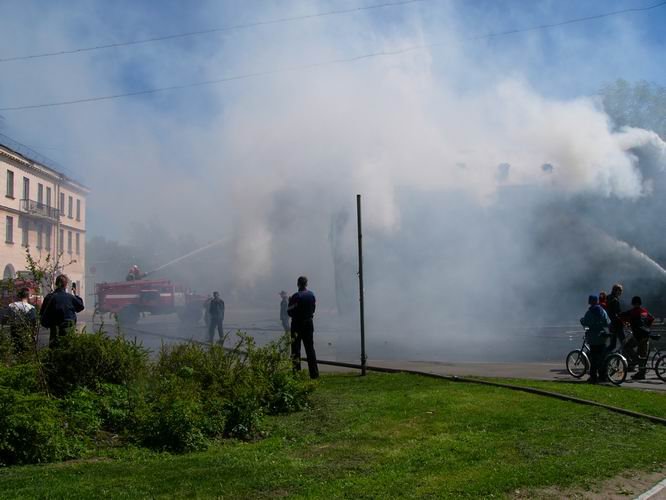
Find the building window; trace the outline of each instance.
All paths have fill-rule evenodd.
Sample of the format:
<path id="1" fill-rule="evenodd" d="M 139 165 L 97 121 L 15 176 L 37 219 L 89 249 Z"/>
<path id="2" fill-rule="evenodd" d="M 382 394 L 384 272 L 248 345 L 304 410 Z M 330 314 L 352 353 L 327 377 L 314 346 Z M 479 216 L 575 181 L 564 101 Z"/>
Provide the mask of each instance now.
<path id="1" fill-rule="evenodd" d="M 70 218 L 70 220 L 73 216 L 73 200 L 72 196 L 69 196 L 68 199 L 68 218 Z"/>
<path id="2" fill-rule="evenodd" d="M 59 245 L 58 243 L 59 252 L 62 253 L 64 252 L 64 231 L 62 228 L 60 231 Z"/>
<path id="3" fill-rule="evenodd" d="M 48 187 L 46 189 L 46 206 L 50 208 L 51 206 L 51 189 L 52 188 Z"/>
<path id="4" fill-rule="evenodd" d="M 23 219 L 20 223 L 22 231 L 21 236 L 21 243 L 23 247 L 28 247 L 29 245 L 29 222 L 27 219 Z"/>
<path id="5" fill-rule="evenodd" d="M 63 215 L 64 215 L 65 203 L 65 195 L 64 193 L 60 193 L 59 208 L 60 214 Z"/>
<path id="6" fill-rule="evenodd" d="M 78 255 L 80 255 L 80 233 L 76 233 L 75 243 L 76 253 Z"/>
<path id="7" fill-rule="evenodd" d="M 51 226 L 47 224 L 46 228 L 45 243 L 45 247 L 47 251 L 51 251 Z"/>
<path id="8" fill-rule="evenodd" d="M 7 170 L 7 177 L 6 196 L 10 198 L 14 198 L 14 172 L 9 170 Z"/>
<path id="9" fill-rule="evenodd" d="M 28 200 L 30 199 L 30 182 L 29 178 L 25 177 L 23 179 L 23 199 Z"/>
<path id="10" fill-rule="evenodd" d="M 72 254 L 72 232 L 68 230 L 67 252 L 70 254 Z"/>
<path id="11" fill-rule="evenodd" d="M 41 249 L 43 244 L 43 225 L 38 225 L 37 228 L 37 242 L 36 247 L 37 249 Z"/>
<path id="12" fill-rule="evenodd" d="M 79 199 L 77 199 L 76 204 L 76 220 L 79 221 L 81 220 L 81 200 Z"/>
<path id="13" fill-rule="evenodd" d="M 40 209 L 43 204 L 44 186 L 40 183 L 38 183 L 37 200 L 38 205 Z"/>
<path id="14" fill-rule="evenodd" d="M 9 216 L 6 216 L 6 243 L 13 243 L 13 217 Z"/>

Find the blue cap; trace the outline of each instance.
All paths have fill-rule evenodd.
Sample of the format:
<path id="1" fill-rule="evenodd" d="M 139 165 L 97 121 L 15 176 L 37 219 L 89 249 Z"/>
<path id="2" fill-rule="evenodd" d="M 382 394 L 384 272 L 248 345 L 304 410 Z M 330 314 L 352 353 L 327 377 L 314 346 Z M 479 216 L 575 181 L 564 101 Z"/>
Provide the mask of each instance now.
<path id="1" fill-rule="evenodd" d="M 598 303 L 598 296 L 596 295 L 589 295 L 588 300 L 588 304 L 592 305 Z"/>

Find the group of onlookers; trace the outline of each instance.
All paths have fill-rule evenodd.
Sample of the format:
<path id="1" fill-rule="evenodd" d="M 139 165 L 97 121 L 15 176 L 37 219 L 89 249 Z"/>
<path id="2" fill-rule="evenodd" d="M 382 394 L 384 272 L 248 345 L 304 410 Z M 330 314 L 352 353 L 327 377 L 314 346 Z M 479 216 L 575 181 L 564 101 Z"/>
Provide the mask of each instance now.
<path id="1" fill-rule="evenodd" d="M 633 380 L 645 380 L 649 349 L 650 329 L 655 319 L 642 304 L 642 299 L 638 296 L 634 296 L 631 301 L 631 308 L 623 311 L 620 300 L 623 292 L 623 286 L 615 283 L 609 295 L 602 291 L 597 295 L 590 295 L 588 299 L 589 308 L 580 323 L 587 329 L 586 337 L 590 350 L 590 375 L 589 382 L 594 383 L 605 380 L 606 376 L 604 369 L 605 365 L 604 360 L 607 355 L 620 349 L 627 359 L 629 363 L 630 370 L 638 366 L 638 371 L 632 376 Z M 629 328 L 630 337 L 625 336 L 625 326 Z"/>
<path id="2" fill-rule="evenodd" d="M 38 323 L 50 330 L 49 347 L 56 347 L 61 339 L 68 334 L 75 328 L 77 321 L 77 313 L 83 311 L 84 305 L 83 300 L 78 296 L 75 284 L 71 284 L 71 293 L 67 291 L 69 280 L 66 275 L 59 275 L 55 281 L 55 290 L 44 297 L 38 316 L 35 306 L 29 303 L 30 293 L 29 288 L 23 288 L 18 291 L 17 300 L 8 306 L 7 322 L 10 329 L 10 335 L 16 352 L 26 351 L 30 342 L 35 343 L 38 328 Z"/>

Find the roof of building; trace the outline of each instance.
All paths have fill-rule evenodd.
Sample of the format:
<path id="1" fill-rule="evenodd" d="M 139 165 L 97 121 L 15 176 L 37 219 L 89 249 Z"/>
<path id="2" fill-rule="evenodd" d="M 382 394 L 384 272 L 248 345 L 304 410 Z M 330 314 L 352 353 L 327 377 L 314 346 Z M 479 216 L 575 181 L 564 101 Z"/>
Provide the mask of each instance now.
<path id="1" fill-rule="evenodd" d="M 1 133 L 0 134 L 0 147 L 8 151 L 13 155 L 19 158 L 25 162 L 33 165 L 45 170 L 52 175 L 69 184 L 84 191 L 89 192 L 90 190 L 87 186 L 73 179 L 62 171 L 67 170 L 59 163 L 39 153 L 33 149 Z"/>

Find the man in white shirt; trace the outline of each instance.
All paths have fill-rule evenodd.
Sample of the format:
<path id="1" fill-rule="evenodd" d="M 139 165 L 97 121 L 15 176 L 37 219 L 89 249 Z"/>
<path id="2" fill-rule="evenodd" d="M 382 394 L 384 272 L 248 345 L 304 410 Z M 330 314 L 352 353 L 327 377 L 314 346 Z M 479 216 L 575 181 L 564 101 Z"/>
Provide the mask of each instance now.
<path id="1" fill-rule="evenodd" d="M 9 304 L 9 310 L 10 330 L 15 352 L 22 352 L 29 349 L 28 341 L 33 338 L 36 322 L 36 311 L 34 306 L 28 302 L 30 292 L 26 287 L 18 291 L 18 301 Z"/>

